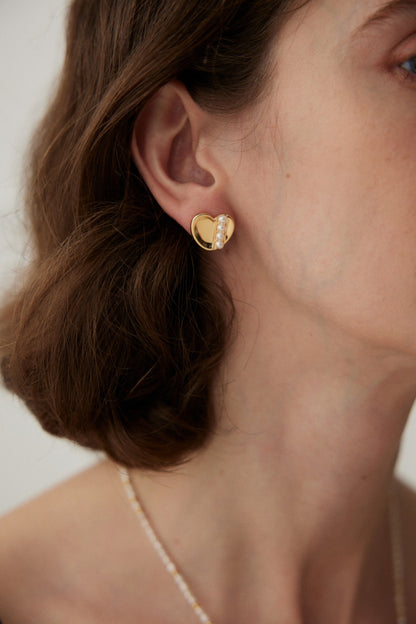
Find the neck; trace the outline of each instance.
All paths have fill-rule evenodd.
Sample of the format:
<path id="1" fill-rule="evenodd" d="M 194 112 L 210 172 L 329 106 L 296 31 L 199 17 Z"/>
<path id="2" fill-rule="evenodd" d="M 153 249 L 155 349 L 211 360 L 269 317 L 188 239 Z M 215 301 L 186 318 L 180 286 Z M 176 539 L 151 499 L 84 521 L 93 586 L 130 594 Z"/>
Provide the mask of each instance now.
<path id="1" fill-rule="evenodd" d="M 392 618 L 384 621 L 375 613 L 374 622 L 394 621 L 390 568 L 387 502 L 402 432 L 415 395 L 415 363 L 393 354 L 365 347 L 350 338 L 341 337 L 335 328 L 313 327 L 313 321 L 301 323 L 292 309 L 279 315 L 279 328 L 271 318 L 255 329 L 256 319 L 239 314 L 239 335 L 256 337 L 234 342 L 215 387 L 216 409 L 221 416 L 218 431 L 210 445 L 188 463 L 166 475 L 133 475 L 140 494 L 155 518 L 163 518 L 166 543 L 176 543 L 174 556 L 191 581 L 213 621 L 303 622 L 325 624 L 336 621 L 340 624 L 357 622 L 357 611 L 365 610 L 378 592 L 380 608 Z M 365 581 L 381 568 L 380 588 Z"/>

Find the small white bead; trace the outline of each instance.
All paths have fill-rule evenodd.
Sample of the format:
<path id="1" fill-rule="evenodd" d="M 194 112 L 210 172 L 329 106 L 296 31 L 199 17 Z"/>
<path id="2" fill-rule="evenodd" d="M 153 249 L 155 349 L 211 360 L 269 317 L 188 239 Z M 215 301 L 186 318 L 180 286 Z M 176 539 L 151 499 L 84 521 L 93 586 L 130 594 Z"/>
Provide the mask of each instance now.
<path id="1" fill-rule="evenodd" d="M 217 232 L 225 232 L 226 228 L 226 224 L 224 223 L 219 223 L 217 227 Z"/>
<path id="2" fill-rule="evenodd" d="M 183 594 L 185 599 L 188 604 L 193 605 L 194 601 L 195 603 L 195 599 L 194 596 L 189 592 L 191 591 L 183 591 Z"/>
<path id="3" fill-rule="evenodd" d="M 226 224 L 227 222 L 227 216 L 223 214 L 218 217 L 218 222 L 220 223 L 222 223 Z"/>
<path id="4" fill-rule="evenodd" d="M 165 551 L 162 551 L 160 554 L 162 561 L 164 564 L 166 568 L 168 568 L 170 561 L 169 557 L 168 556 Z"/>
<path id="5" fill-rule="evenodd" d="M 222 242 L 220 241 L 224 241 L 224 234 L 220 232 L 221 233 L 217 233 L 216 238 L 216 240 Z"/>
<path id="6" fill-rule="evenodd" d="M 224 242 L 218 241 L 217 239 L 215 246 L 216 249 L 222 249 L 224 246 Z"/>
<path id="7" fill-rule="evenodd" d="M 189 589 L 186 583 L 181 576 L 178 576 L 177 579 L 177 583 L 181 590 L 183 591 L 187 589 Z"/>

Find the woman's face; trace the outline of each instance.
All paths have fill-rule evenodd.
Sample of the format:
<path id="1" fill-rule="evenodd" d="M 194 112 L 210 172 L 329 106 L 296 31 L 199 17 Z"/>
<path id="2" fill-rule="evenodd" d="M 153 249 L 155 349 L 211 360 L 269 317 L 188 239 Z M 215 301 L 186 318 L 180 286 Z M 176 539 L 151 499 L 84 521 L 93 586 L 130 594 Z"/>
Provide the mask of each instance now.
<path id="1" fill-rule="evenodd" d="M 233 200 L 240 206 L 241 226 L 255 250 L 281 294 L 340 327 L 349 333 L 373 344 L 416 353 L 416 161 L 416 1 L 398 3 L 388 19 L 363 27 L 364 23 L 387 2 L 380 0 L 313 0 L 292 17 L 275 45 L 276 66 L 273 89 L 257 114 L 256 127 L 239 157 Z"/>

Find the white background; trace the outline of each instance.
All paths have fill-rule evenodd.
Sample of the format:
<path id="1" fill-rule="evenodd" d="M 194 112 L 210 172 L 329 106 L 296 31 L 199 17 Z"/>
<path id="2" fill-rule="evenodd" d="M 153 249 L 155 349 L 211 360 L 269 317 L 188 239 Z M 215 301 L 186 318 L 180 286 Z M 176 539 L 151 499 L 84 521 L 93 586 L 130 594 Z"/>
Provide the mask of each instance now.
<path id="1" fill-rule="evenodd" d="M 0 72 L 0 116 L 1 130 L 0 153 L 0 293 L 13 283 L 17 266 L 24 264 L 27 254 L 23 222 L 21 189 L 24 176 L 24 154 L 30 132 L 44 109 L 63 58 L 64 46 L 64 21 L 67 1 L 62 0 L 0 0 L 0 56 L 2 60 Z M 97 455 L 45 434 L 20 402 L 0 387 L 0 514 L 8 510 L 97 460 Z M 416 410 L 408 425 L 398 465 L 398 473 L 416 487 Z"/>

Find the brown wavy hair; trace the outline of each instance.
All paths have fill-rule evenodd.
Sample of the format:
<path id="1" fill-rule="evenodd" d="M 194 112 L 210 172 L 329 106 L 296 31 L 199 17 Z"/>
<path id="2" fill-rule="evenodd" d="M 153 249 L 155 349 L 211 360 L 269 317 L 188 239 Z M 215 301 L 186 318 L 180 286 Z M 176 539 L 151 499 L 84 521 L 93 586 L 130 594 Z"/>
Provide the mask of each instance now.
<path id="1" fill-rule="evenodd" d="M 130 142 L 135 119 L 151 96 L 171 79 L 181 80 L 200 105 L 220 114 L 242 109 L 259 98 L 267 82 L 268 54 L 271 41 L 296 7 L 292 0 L 73 0 L 68 14 L 66 58 L 56 94 L 34 138 L 27 192 L 27 205 L 35 252 L 22 289 L 3 308 L 0 315 L 1 367 L 6 386 L 24 400 L 46 431 L 103 452 L 125 465 L 160 470 L 182 463 L 211 439 L 216 422 L 209 398 L 213 377 L 225 351 L 233 314 L 231 299 L 224 284 L 213 278 L 208 256 L 177 223 L 168 217 L 152 197 L 130 158 Z"/>

